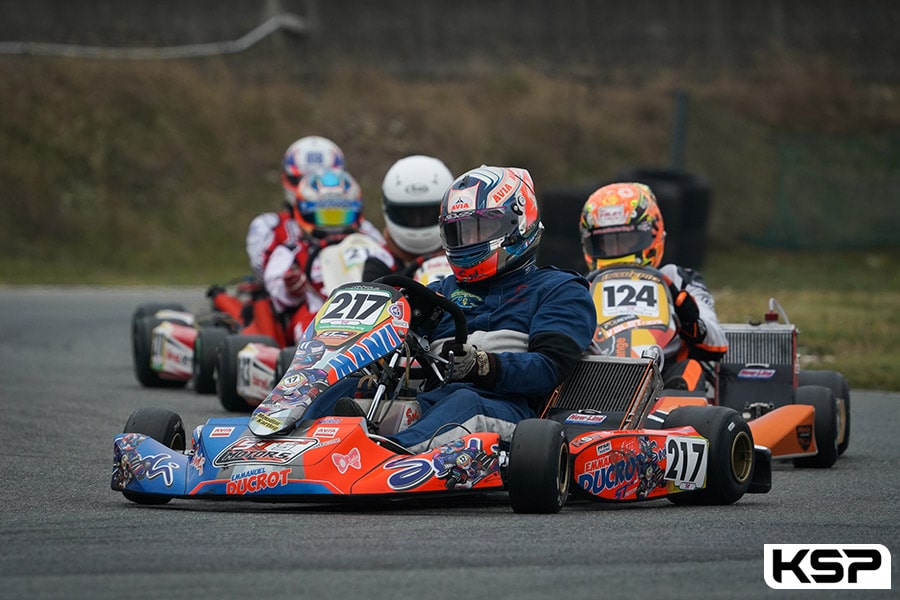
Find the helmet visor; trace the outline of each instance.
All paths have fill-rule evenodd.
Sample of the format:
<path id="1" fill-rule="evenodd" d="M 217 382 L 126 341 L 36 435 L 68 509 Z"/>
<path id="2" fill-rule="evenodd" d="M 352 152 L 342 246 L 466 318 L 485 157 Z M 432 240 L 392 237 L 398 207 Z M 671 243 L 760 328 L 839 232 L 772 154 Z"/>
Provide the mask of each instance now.
<path id="1" fill-rule="evenodd" d="M 309 223 L 321 228 L 338 228 L 350 226 L 356 222 L 362 209 L 362 202 L 351 200 L 327 199 L 313 202 L 304 201 L 300 203 L 300 211 L 304 219 Z"/>
<path id="2" fill-rule="evenodd" d="M 630 227 L 629 228 L 597 229 L 591 231 L 584 235 L 582 239 L 583 249 L 586 254 L 594 258 L 611 258 L 641 253 L 653 244 L 653 234 L 649 231 L 640 231 Z"/>
<path id="3" fill-rule="evenodd" d="M 444 218 L 441 227 L 444 243 L 447 249 L 460 248 L 504 237 L 516 227 L 518 222 L 516 215 L 502 208 L 494 208 L 450 215 Z"/>
<path id="4" fill-rule="evenodd" d="M 414 228 L 420 228 L 429 227 L 437 225 L 440 213 L 440 205 L 436 204 L 415 206 L 401 205 L 390 203 L 386 203 L 384 208 L 385 216 L 393 223 L 401 227 Z"/>

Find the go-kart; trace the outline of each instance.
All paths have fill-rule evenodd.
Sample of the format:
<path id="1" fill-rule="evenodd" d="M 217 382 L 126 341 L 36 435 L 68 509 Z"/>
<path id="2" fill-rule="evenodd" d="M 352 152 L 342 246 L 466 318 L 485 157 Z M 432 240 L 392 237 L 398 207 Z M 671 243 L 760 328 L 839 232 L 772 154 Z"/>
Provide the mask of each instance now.
<path id="1" fill-rule="evenodd" d="M 281 381 L 249 416 L 211 419 L 194 429 L 189 449 L 181 417 L 168 410 L 148 408 L 136 410 L 115 440 L 111 487 L 135 503 L 160 504 L 175 498 L 224 498 L 252 500 L 317 502 L 507 491 L 514 512 L 557 513 L 567 500 L 575 464 L 578 485 L 593 498 L 612 501 L 691 496 L 693 502 L 731 503 L 748 492 L 767 492 L 771 477 L 765 449 L 755 449 L 743 417 L 724 407 L 691 407 L 672 412 L 666 423 L 646 428 L 648 403 L 635 407 L 634 417 L 617 431 L 589 431 L 568 442 L 563 422 L 552 419 L 526 419 L 517 424 L 509 443 L 493 432 L 471 432 L 454 441 L 414 455 L 385 436 L 409 426 L 419 416 L 414 381 L 432 375 L 437 382 L 447 382 L 447 360 L 432 353 L 426 336 L 443 317 L 453 319 L 456 341 L 463 344 L 467 335 L 465 316 L 453 302 L 408 278 L 392 275 L 373 283 L 345 284 L 332 293 L 307 331 Z M 360 410 L 308 420 L 304 414 L 315 398 L 332 386 L 345 384 L 352 377 L 352 390 L 367 386 L 375 392 L 360 401 L 349 397 L 339 400 L 356 404 Z M 589 427 L 602 421 L 583 410 L 579 422 Z M 592 485 L 584 484 L 584 464 L 595 466 Z M 603 394 L 587 389 L 588 401 Z M 622 489 L 632 478 L 637 490 Z M 607 491 L 614 483 L 620 491 L 610 496 Z"/>
<path id="2" fill-rule="evenodd" d="M 773 459 L 792 459 L 797 467 L 830 467 L 849 439 L 849 395 L 843 375 L 832 372 L 799 371 L 795 326 L 774 324 L 770 310 L 765 325 L 722 325 L 729 340 L 729 350 L 720 364 L 705 364 L 710 386 L 702 392 L 688 392 L 660 388 L 650 393 L 654 396 L 650 417 L 660 423 L 671 410 L 686 406 L 719 406 L 734 409 L 748 422 L 755 444 L 770 449 Z M 597 308 L 598 324 L 592 360 L 602 363 L 614 363 L 618 360 L 653 360 L 661 373 L 664 359 L 662 350 L 677 336 L 677 324 L 668 283 L 658 270 L 640 266 L 612 266 L 600 271 L 592 281 L 591 292 Z M 604 366 L 593 369 L 591 384 L 611 397 L 619 397 L 618 407 L 639 388 L 615 379 L 614 369 Z M 603 413 L 610 408 L 588 407 Z"/>
<path id="3" fill-rule="evenodd" d="M 134 371 L 139 382 L 146 387 L 182 387 L 192 380 L 195 392 L 204 394 L 217 392 L 215 371 L 219 347 L 228 336 L 238 334 L 251 335 L 271 346 L 282 347 L 286 345 L 286 333 L 275 313 L 261 283 L 250 277 L 243 277 L 226 284 L 211 286 L 207 292 L 209 307 L 192 312 L 179 303 L 149 303 L 140 305 L 133 313 L 131 323 L 131 340 Z"/>
<path id="4" fill-rule="evenodd" d="M 217 389 L 222 406 L 232 412 L 248 412 L 257 406 L 280 380 L 293 358 L 296 345 L 281 347 L 272 339 L 262 336 L 247 333 L 226 337 L 220 344 L 216 359 L 218 378 L 222 382 Z M 368 237 L 360 234 L 352 234 L 338 244 L 326 247 L 319 253 L 323 278 L 323 292 L 327 293 L 341 285 L 358 281 L 361 277 L 364 263 L 371 254 L 383 251 L 382 247 Z M 415 271 L 412 276 L 414 280 L 425 285 L 443 278 L 452 272 L 444 254 L 425 260 Z"/>
<path id="5" fill-rule="evenodd" d="M 217 342 L 218 351 L 214 355 L 217 383 L 216 390 L 221 404 L 226 410 L 245 413 L 251 411 L 263 401 L 278 382 L 293 358 L 296 343 L 286 330 L 283 337 L 288 343 L 263 332 L 246 330 L 240 333 L 227 336 Z M 314 269 L 320 271 L 322 279 L 322 294 L 327 296 L 340 285 L 361 281 L 365 259 L 387 252 L 384 247 L 368 236 L 355 233 L 345 237 L 338 243 L 319 247 L 307 264 L 307 276 L 311 276 Z M 306 328 L 316 315 L 302 306 L 294 316 L 302 328 Z M 291 329 L 293 325 L 287 324 L 285 329 Z"/>

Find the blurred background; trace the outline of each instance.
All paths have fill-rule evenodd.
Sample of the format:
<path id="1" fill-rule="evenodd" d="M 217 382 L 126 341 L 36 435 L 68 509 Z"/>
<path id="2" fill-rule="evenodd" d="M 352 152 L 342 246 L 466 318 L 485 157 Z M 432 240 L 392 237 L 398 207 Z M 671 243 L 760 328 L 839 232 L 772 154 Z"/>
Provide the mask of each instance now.
<path id="1" fill-rule="evenodd" d="M 579 207 L 595 187 L 616 179 L 641 177 L 658 191 L 669 231 L 668 259 L 700 267 L 714 255 L 747 247 L 805 251 L 880 251 L 900 246 L 900 203 L 895 199 L 900 173 L 900 4 L 887 0 L 671 0 L 474 1 L 174 0 L 0 0 L 0 282 L 114 282 L 171 281 L 202 284 L 248 271 L 243 241 L 251 217 L 280 205 L 279 168 L 283 152 L 293 139 L 310 134 L 329 136 L 345 150 L 348 169 L 364 187 L 368 218 L 380 225 L 380 182 L 394 160 L 412 152 L 438 155 L 457 174 L 483 163 L 526 167 L 532 172 L 542 201 L 547 230 L 541 261 L 582 268 L 576 232 Z"/>

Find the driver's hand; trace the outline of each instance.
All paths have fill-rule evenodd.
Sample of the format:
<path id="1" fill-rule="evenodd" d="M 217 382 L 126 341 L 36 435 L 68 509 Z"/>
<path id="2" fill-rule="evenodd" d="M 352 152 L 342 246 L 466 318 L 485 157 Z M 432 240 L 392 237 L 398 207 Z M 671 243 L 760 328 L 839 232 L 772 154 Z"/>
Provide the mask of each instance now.
<path id="1" fill-rule="evenodd" d="M 446 342 L 442 348 L 441 356 L 449 359 L 449 354 L 453 351 L 453 361 L 451 365 L 450 381 L 472 383 L 479 387 L 486 389 L 493 388 L 500 373 L 499 360 L 495 354 L 482 351 L 469 344 L 460 344 L 453 342 Z"/>
<path id="2" fill-rule="evenodd" d="M 670 290 L 672 294 L 675 313 L 678 317 L 680 323 L 679 334 L 683 339 L 689 343 L 699 343 L 705 338 L 707 330 L 705 325 L 700 318 L 699 308 L 693 296 L 686 290 L 678 290 L 674 285 L 670 285 Z"/>

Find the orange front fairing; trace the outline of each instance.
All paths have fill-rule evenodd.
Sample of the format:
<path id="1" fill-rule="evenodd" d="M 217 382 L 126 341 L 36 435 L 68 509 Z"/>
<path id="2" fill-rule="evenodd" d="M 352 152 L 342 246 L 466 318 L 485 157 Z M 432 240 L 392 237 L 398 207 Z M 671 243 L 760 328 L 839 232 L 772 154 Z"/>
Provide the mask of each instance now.
<path id="1" fill-rule="evenodd" d="M 815 409 L 812 405 L 794 404 L 780 407 L 748 422 L 752 433 L 755 444 L 767 447 L 771 450 L 773 457 L 781 459 L 815 454 L 818 452 L 815 441 L 814 423 L 815 417 Z"/>
<path id="2" fill-rule="evenodd" d="M 695 490 L 705 486 L 708 457 L 708 441 L 690 427 L 666 430 L 650 430 L 589 432 L 575 438 L 569 444 L 573 460 L 573 476 L 577 487 L 598 501 L 634 501 L 662 497 L 683 491 Z"/>
<path id="3" fill-rule="evenodd" d="M 645 350 L 657 346 L 663 349 L 677 333 L 670 305 L 667 286 L 657 271 L 636 267 L 610 267 L 599 272 L 592 283 L 591 292 L 597 312 L 597 327 L 594 338 L 600 354 L 611 356 L 640 358 Z"/>
<path id="4" fill-rule="evenodd" d="M 274 438 L 260 438 L 228 425 L 208 426 L 203 437 L 194 441 L 194 456 L 190 464 L 188 494 L 280 496 L 377 495 L 499 489 L 503 487 L 499 471 L 499 435 L 486 433 L 475 434 L 417 455 L 399 455 L 375 442 L 367 433 L 363 419 L 354 417 L 323 417 L 289 436 Z"/>

